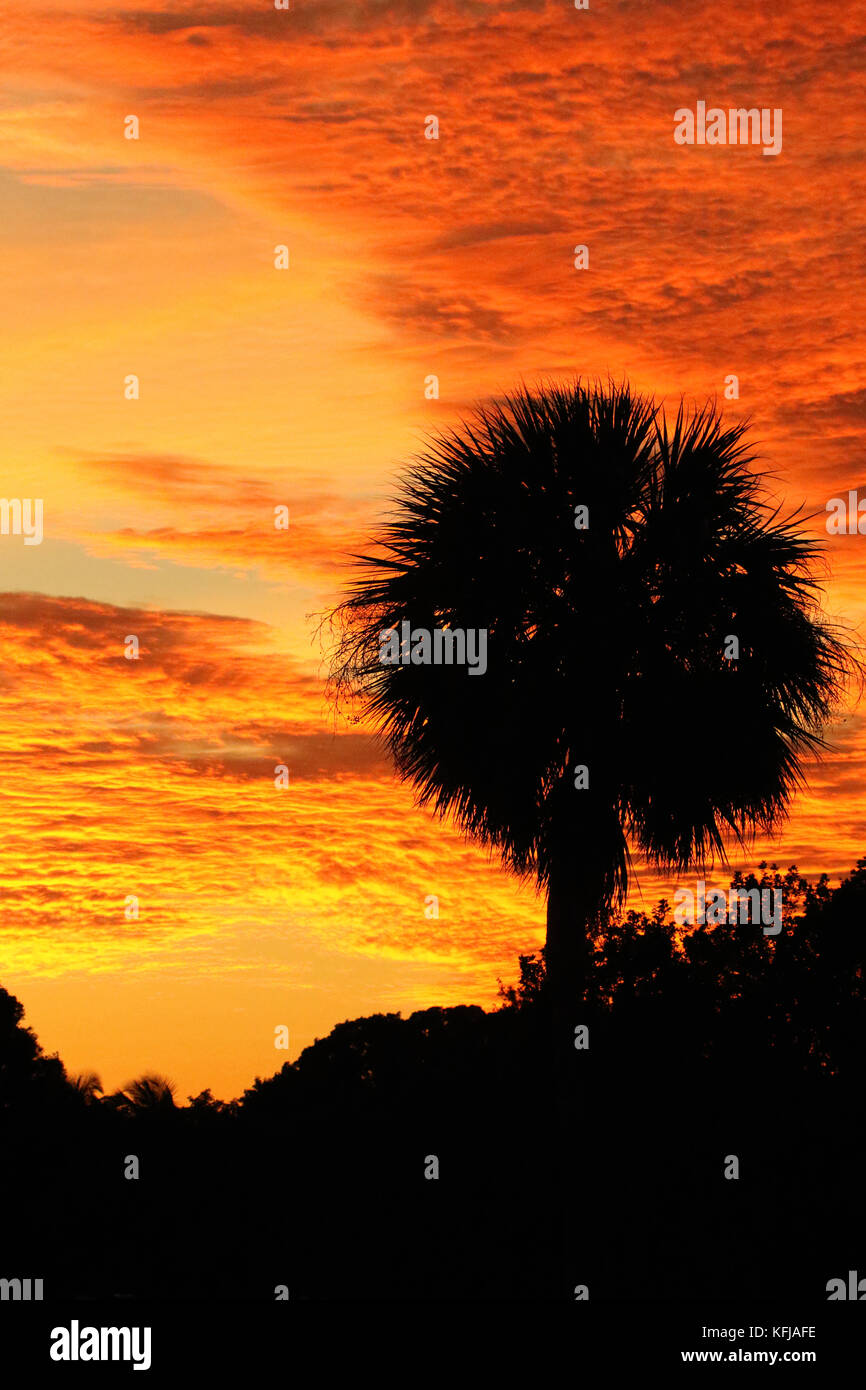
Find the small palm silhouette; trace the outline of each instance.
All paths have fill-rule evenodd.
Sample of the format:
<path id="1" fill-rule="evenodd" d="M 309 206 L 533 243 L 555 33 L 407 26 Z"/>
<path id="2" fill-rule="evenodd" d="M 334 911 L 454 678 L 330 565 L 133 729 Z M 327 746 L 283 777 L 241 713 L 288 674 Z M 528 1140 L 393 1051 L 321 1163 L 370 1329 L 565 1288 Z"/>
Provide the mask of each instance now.
<path id="1" fill-rule="evenodd" d="M 125 1085 L 116 1095 L 125 1103 L 125 1107 L 135 1111 L 148 1111 L 174 1109 L 175 1097 L 176 1085 L 166 1077 L 153 1073 L 147 1073 Z"/>
<path id="2" fill-rule="evenodd" d="M 104 1090 L 99 1075 L 93 1072 L 84 1072 L 70 1078 L 70 1084 L 81 1099 L 87 1104 L 92 1104 L 96 1102 Z"/>
<path id="3" fill-rule="evenodd" d="M 805 758 L 823 745 L 821 732 L 858 664 L 818 610 L 812 563 L 820 547 L 770 507 L 763 477 L 752 472 L 742 424 L 725 425 L 713 405 L 667 421 L 662 410 L 627 386 L 577 384 L 512 394 L 431 444 L 402 485 L 393 514 L 376 538 L 375 553 L 354 557 L 364 569 L 331 618 L 339 632 L 330 675 L 335 700 L 357 696 L 421 801 L 494 850 L 519 875 L 535 877 L 548 896 L 546 964 L 553 989 L 572 993 L 586 983 L 591 936 L 627 890 L 631 847 L 662 869 L 683 871 L 779 825 L 802 778 Z M 474 677 L 458 665 L 381 664 L 381 633 L 408 620 L 414 628 L 486 629 L 488 671 Z"/>

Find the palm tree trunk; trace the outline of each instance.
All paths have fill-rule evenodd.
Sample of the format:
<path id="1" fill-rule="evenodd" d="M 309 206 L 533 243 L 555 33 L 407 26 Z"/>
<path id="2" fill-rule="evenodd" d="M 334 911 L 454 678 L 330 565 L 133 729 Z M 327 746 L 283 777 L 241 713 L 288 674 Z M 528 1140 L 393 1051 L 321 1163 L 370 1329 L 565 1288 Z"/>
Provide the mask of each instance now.
<path id="1" fill-rule="evenodd" d="M 575 867 L 573 859 L 561 859 L 550 875 L 547 909 L 546 976 L 550 1024 L 552 1101 L 548 1212 L 551 1223 L 551 1251 L 554 1256 L 558 1297 L 570 1301 L 573 1285 L 584 1280 L 574 1207 L 574 1182 L 580 1163 L 576 1132 L 576 1055 L 574 1048 L 575 1025 L 586 1022 L 585 1005 L 591 995 L 590 967 L 591 957 L 590 932 L 598 912 L 585 888 L 585 875 Z M 577 1070 L 585 1078 L 585 1066 Z"/>
<path id="2" fill-rule="evenodd" d="M 581 879 L 585 876 L 574 865 L 561 862 L 555 865 L 550 877 L 547 908 L 546 973 L 554 1016 L 559 1015 L 561 1023 L 588 998 L 590 991 L 591 946 L 590 933 L 595 921 L 597 907 Z"/>

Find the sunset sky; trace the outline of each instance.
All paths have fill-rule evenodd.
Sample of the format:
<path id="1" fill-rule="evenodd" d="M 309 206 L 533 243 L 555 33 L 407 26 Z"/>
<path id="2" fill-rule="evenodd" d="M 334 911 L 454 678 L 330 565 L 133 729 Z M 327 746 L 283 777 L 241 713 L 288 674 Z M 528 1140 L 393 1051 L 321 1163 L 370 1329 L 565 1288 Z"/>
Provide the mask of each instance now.
<path id="1" fill-rule="evenodd" d="M 733 373 L 741 394 L 724 409 L 752 419 L 755 443 L 786 509 L 804 506 L 823 536 L 826 501 L 864 485 L 864 73 L 866 8 L 620 0 L 490 3 L 486 0 L 294 0 L 288 13 L 265 1 L 118 5 L 5 0 L 0 26 L 0 224 L 3 319 L 0 378 L 4 497 L 44 498 L 44 543 L 0 535 L 0 749 L 0 984 L 20 997 L 40 1041 L 73 1071 L 94 1068 L 110 1090 L 149 1068 L 174 1078 L 180 1099 L 207 1086 L 228 1099 L 348 1017 L 459 1002 L 487 1003 L 543 938 L 543 904 L 453 831 L 417 809 L 364 730 L 337 723 L 325 702 L 317 621 L 348 576 L 347 554 L 378 522 L 398 474 L 430 433 L 523 379 L 612 373 L 670 402 L 719 396 Z M 781 840 L 752 853 L 837 879 L 866 851 L 864 706 L 841 719 Z M 674 144 L 674 111 L 697 103 L 783 109 L 783 152 Z M 827 537 L 827 612 L 861 636 L 866 615 L 866 535 Z M 663 885 L 644 875 L 642 906 L 651 906 Z M 289 1026 L 290 1053 L 274 1051 L 275 1026 Z M 425 895 L 440 897 L 439 921 L 424 918 Z M 289 765 L 290 788 L 274 788 L 275 764 Z M 124 659 L 126 635 L 139 636 L 140 660 Z M 289 506 L 290 529 L 274 530 L 276 505 Z M 589 269 L 574 269 L 575 245 L 589 246 Z M 139 897 L 139 920 L 124 919 L 126 896 Z M 278 244 L 289 246 L 289 270 L 273 266 Z M 128 375 L 140 378 L 140 399 L 124 399 Z M 439 376 L 440 399 L 424 399 L 428 375 Z M 124 138 L 126 116 L 139 117 L 139 139 Z M 439 117 L 439 140 L 425 139 L 427 116 Z"/>

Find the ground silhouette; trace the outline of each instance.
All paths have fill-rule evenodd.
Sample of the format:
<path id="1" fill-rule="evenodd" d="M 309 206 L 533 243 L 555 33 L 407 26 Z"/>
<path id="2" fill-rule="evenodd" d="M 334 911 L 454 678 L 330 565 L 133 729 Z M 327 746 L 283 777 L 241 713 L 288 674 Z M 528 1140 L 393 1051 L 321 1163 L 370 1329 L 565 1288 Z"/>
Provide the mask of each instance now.
<path id="1" fill-rule="evenodd" d="M 576 1287 L 586 1285 L 591 1300 L 734 1298 L 825 1300 L 827 1281 L 863 1264 L 864 1218 L 860 1192 L 866 1145 L 861 1119 L 866 1047 L 862 925 L 866 911 L 866 860 L 835 890 L 762 865 L 744 886 L 782 887 L 786 914 L 778 937 L 765 936 L 757 923 L 679 928 L 665 903 L 652 913 L 618 915 L 590 944 L 590 987 L 574 1025 L 587 1027 L 589 1048 L 568 1050 L 566 1113 L 552 1071 L 543 952 L 521 957 L 517 983 L 503 985 L 499 1008 L 451 1007 L 349 1020 L 231 1103 L 215 1101 L 207 1090 L 179 1105 L 162 1077 L 124 1088 L 126 1104 L 66 1075 L 58 1058 L 44 1058 L 15 998 L 0 990 L 0 1180 L 7 1196 L 1 1276 L 42 1277 L 47 1298 L 239 1298 L 269 1301 L 285 1285 L 292 1299 L 519 1299 L 572 1301 Z M 140 1179 L 123 1178 L 128 1155 L 139 1157 Z M 739 1179 L 724 1178 L 730 1155 L 739 1159 Z M 439 1178 L 424 1177 L 434 1155 Z"/>

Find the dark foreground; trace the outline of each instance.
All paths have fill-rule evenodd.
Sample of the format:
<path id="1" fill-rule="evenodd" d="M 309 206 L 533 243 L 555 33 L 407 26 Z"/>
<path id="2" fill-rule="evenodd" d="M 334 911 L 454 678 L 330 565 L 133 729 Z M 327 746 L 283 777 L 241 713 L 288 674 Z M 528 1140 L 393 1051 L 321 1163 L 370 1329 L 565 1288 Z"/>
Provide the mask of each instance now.
<path id="1" fill-rule="evenodd" d="M 786 876 L 786 925 L 772 942 L 756 925 L 696 930 L 679 954 L 665 913 L 625 919 L 597 955 L 591 1002 L 575 1005 L 574 1024 L 588 1027 L 588 1048 L 574 1048 L 573 1030 L 553 1042 L 538 960 L 523 960 L 521 983 L 494 1013 L 463 1007 L 349 1021 L 228 1107 L 203 1096 L 183 1108 L 158 1093 L 85 1099 L 19 1023 L 11 996 L 0 994 L 0 1175 L 5 1207 L 0 1278 L 42 1278 L 45 1300 L 80 1300 L 83 1320 L 93 1299 L 132 1309 L 140 1300 L 446 1300 L 644 1301 L 749 1300 L 822 1308 L 851 1270 L 866 1282 L 864 1075 L 866 1032 L 863 973 L 866 870 L 864 862 L 835 893 Z M 138 1179 L 123 1176 L 132 1155 L 139 1159 Z"/>

